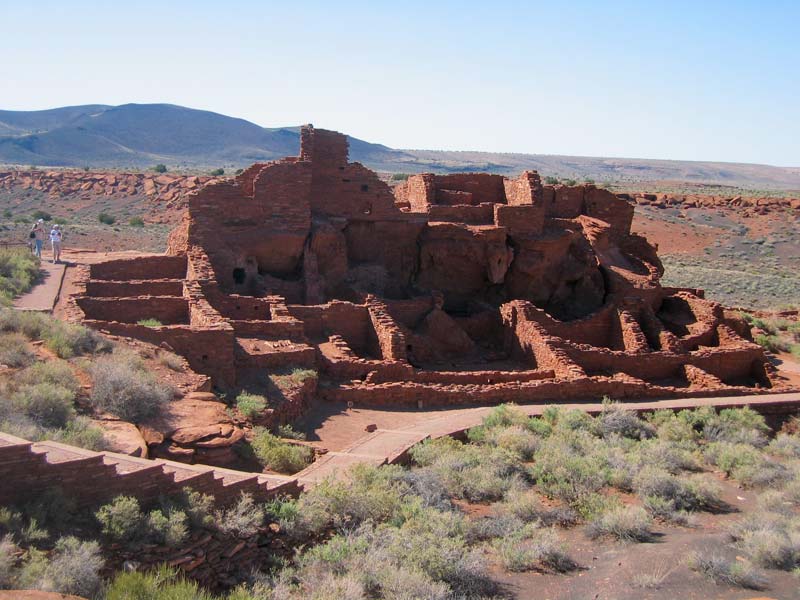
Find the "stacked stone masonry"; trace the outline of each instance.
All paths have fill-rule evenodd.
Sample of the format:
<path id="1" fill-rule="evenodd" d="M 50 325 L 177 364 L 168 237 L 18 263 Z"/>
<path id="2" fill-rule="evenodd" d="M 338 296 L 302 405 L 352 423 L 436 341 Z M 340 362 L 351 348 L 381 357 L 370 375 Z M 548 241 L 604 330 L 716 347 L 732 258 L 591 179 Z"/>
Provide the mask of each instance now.
<path id="1" fill-rule="evenodd" d="M 188 194 L 185 218 L 170 236 L 168 254 L 111 261 L 81 270 L 77 291 L 69 300 L 73 318 L 103 330 L 169 346 L 221 388 L 232 387 L 254 369 L 316 368 L 320 374 L 319 397 L 352 403 L 414 405 L 552 401 L 608 396 L 619 399 L 748 394 L 786 391 L 739 317 L 695 291 L 661 287 L 663 268 L 652 245 L 630 231 L 635 203 L 592 185 L 545 186 L 536 172 L 528 171 L 515 178 L 476 173 L 414 175 L 393 190 L 365 166 L 348 162 L 347 138 L 340 133 L 303 127 L 300 156 L 252 166 L 234 179 L 214 180 Z M 145 327 L 136 323 L 145 317 L 160 319 L 161 327 Z"/>

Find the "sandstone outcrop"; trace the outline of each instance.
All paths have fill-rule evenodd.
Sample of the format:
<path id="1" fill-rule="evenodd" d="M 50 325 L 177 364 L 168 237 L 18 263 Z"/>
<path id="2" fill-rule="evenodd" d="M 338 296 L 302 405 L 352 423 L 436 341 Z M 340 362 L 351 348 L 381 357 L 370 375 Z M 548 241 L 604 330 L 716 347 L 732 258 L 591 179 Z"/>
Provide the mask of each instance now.
<path id="1" fill-rule="evenodd" d="M 761 348 L 745 337 L 743 323 L 697 290 L 664 288 L 659 282 L 664 270 L 654 249 L 644 237 L 630 233 L 635 203 L 592 185 L 546 186 L 534 171 L 512 178 L 480 173 L 414 175 L 393 191 L 374 172 L 348 160 L 347 138 L 341 134 L 305 126 L 300 156 L 252 166 L 234 179 L 212 181 L 188 195 L 184 221 L 170 234 L 168 254 L 91 264 L 70 301 L 72 318 L 116 334 L 167 345 L 221 387 L 235 387 L 254 373 L 302 367 L 320 371 L 319 397 L 355 403 L 414 405 L 546 401 L 609 396 L 617 399 L 757 393 L 782 390 Z M 161 431 L 173 456 L 208 439 L 210 452 L 232 437 L 220 413 L 219 430 Z M 136 322 L 149 316 L 162 322 L 162 327 L 143 327 Z"/>

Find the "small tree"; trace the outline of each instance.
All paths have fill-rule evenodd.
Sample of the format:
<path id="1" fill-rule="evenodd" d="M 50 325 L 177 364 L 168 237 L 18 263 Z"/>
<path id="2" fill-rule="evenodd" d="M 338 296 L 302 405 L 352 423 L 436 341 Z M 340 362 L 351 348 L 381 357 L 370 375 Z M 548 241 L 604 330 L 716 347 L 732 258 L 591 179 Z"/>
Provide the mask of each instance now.
<path id="1" fill-rule="evenodd" d="M 212 170 L 210 173 L 211 176 L 223 176 L 225 172 L 223 168 L 219 168 Z"/>
<path id="2" fill-rule="evenodd" d="M 559 179 L 557 177 L 551 176 L 546 176 L 545 179 L 545 183 L 548 185 L 556 185 L 559 183 Z"/>
<path id="3" fill-rule="evenodd" d="M 108 225 L 113 225 L 116 221 L 115 217 L 104 212 L 98 213 L 98 219 L 100 223 Z"/>
<path id="4" fill-rule="evenodd" d="M 157 172 L 158 173 L 166 173 L 168 169 L 167 169 L 166 165 L 162 164 L 158 164 L 153 167 L 153 171 Z"/>

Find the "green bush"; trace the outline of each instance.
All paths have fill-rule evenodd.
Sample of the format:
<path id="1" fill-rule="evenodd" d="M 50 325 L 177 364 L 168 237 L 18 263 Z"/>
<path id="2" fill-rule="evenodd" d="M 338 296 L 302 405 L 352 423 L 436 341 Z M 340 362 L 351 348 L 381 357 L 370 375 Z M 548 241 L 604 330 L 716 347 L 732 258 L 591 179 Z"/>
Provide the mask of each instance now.
<path id="1" fill-rule="evenodd" d="M 52 215 L 45 211 L 41 210 L 37 210 L 32 213 L 31 218 L 34 221 L 38 221 L 40 218 L 44 221 L 52 221 Z"/>
<path id="2" fill-rule="evenodd" d="M 186 541 L 189 535 L 188 518 L 185 512 L 178 510 L 169 510 L 166 515 L 160 510 L 152 510 L 147 517 L 147 529 L 151 539 L 161 544 L 164 544 L 169 547 L 178 547 Z"/>
<path id="3" fill-rule="evenodd" d="M 556 185 L 559 183 L 559 179 L 557 177 L 551 176 L 546 176 L 544 179 L 545 184 L 550 185 Z"/>
<path id="4" fill-rule="evenodd" d="M 9 305 L 14 297 L 21 295 L 30 290 L 40 275 L 39 259 L 26 249 L 0 249 L 0 304 Z"/>
<path id="5" fill-rule="evenodd" d="M 311 369 L 295 368 L 288 373 L 280 374 L 273 374 L 269 376 L 273 383 L 280 389 L 288 389 L 302 385 L 307 380 L 317 378 L 318 374 L 315 370 Z"/>
<path id="6" fill-rule="evenodd" d="M 116 217 L 113 216 L 105 212 L 98 213 L 98 221 L 102 224 L 109 225 L 113 225 L 116 221 Z"/>
<path id="7" fill-rule="evenodd" d="M 112 502 L 101 507 L 95 515 L 102 528 L 102 533 L 117 542 L 129 542 L 142 535 L 145 519 L 137 499 L 130 496 L 118 496 Z"/>
<path id="8" fill-rule="evenodd" d="M 210 170 L 210 175 L 213 176 L 222 176 L 226 173 L 225 172 L 223 168 L 218 168 L 211 171 Z"/>
<path id="9" fill-rule="evenodd" d="M 152 571 L 142 572 L 132 572 L 118 571 L 109 585 L 105 595 L 106 600 L 213 600 L 214 596 L 200 588 L 196 582 L 187 580 L 177 574 L 175 570 L 164 564 Z"/>
<path id="10" fill-rule="evenodd" d="M 312 449 L 306 446 L 288 443 L 275 436 L 265 429 L 260 427 L 253 430 L 253 438 L 250 443 L 255 455 L 264 466 L 279 473 L 293 474 L 303 469 L 310 463 L 313 456 Z"/>
<path id="11" fill-rule="evenodd" d="M 159 320 L 154 318 L 148 318 L 146 319 L 140 319 L 137 323 L 138 325 L 153 328 L 162 327 L 163 323 Z"/>
<path id="12" fill-rule="evenodd" d="M 268 403 L 265 397 L 248 393 L 242 393 L 237 396 L 235 403 L 237 408 L 245 417 L 250 418 L 260 414 L 268 407 Z"/>
<path id="13" fill-rule="evenodd" d="M 393 173 L 391 177 L 392 182 L 393 181 L 406 181 L 410 176 L 409 174 L 403 173 Z"/>
<path id="14" fill-rule="evenodd" d="M 155 172 L 160 173 L 166 173 L 168 169 L 167 169 L 166 165 L 162 164 L 157 164 L 151 169 Z"/>
<path id="15" fill-rule="evenodd" d="M 95 361 L 91 369 L 94 384 L 90 400 L 95 408 L 107 411 L 126 421 L 139 422 L 158 413 L 163 405 L 172 398 L 173 392 L 170 388 L 156 381 L 151 374 L 115 353 L 110 356 L 102 357 Z"/>
<path id="16" fill-rule="evenodd" d="M 43 383 L 22 386 L 12 397 L 12 405 L 25 414 L 37 424 L 43 427 L 58 428 L 65 426 L 74 414 L 74 408 L 75 392 L 66 388 L 50 383 Z"/>
<path id="17" fill-rule="evenodd" d="M 133 217 L 129 219 L 129 225 L 133 227 L 140 227 L 138 228 L 144 227 L 145 223 L 143 219 L 140 217 Z"/>

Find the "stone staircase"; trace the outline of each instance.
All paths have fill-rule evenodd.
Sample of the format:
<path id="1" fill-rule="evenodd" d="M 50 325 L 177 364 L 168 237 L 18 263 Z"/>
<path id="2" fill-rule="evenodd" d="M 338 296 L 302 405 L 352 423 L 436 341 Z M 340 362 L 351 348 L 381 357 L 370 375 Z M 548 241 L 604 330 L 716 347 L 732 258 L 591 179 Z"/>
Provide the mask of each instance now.
<path id="1" fill-rule="evenodd" d="M 297 478 L 238 471 L 202 465 L 192 465 L 165 460 L 148 460 L 110 452 L 97 452 L 48 441 L 34 443 L 20 438 L 0 433 L 0 505 L 22 502 L 49 488 L 59 487 L 83 506 L 101 503 L 121 494 L 133 495 L 143 501 L 154 500 L 160 495 L 176 494 L 189 489 L 213 495 L 220 504 L 227 504 L 237 499 L 242 492 L 249 493 L 258 499 L 265 500 L 279 495 L 298 493 Z"/>

